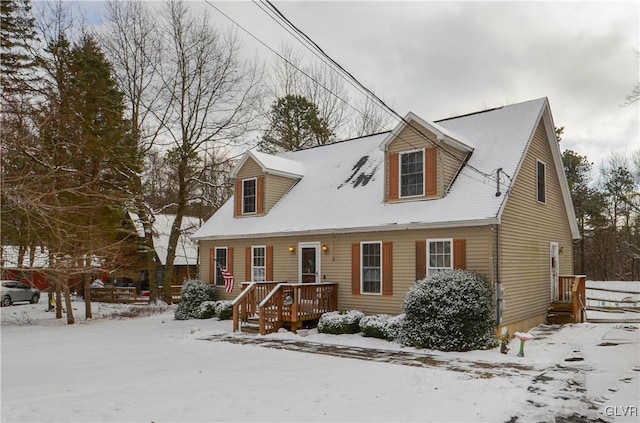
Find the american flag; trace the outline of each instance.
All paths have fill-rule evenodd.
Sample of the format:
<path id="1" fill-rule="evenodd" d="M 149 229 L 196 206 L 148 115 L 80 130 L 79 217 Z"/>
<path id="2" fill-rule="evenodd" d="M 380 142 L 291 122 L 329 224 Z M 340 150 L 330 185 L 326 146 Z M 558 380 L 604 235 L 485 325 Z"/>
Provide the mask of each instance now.
<path id="1" fill-rule="evenodd" d="M 234 283 L 234 276 L 220 265 L 218 265 L 225 282 L 225 291 L 229 293 L 233 291 Z"/>

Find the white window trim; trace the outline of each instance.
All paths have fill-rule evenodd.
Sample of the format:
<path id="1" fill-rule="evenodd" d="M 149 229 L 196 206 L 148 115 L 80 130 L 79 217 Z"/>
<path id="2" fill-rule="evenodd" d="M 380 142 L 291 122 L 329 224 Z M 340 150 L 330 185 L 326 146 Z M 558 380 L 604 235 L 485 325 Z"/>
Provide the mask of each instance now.
<path id="1" fill-rule="evenodd" d="M 427 246 L 426 259 L 426 275 L 428 278 L 430 269 L 439 270 L 454 270 L 454 249 L 453 238 L 435 238 L 433 239 L 427 239 L 426 242 Z M 435 267 L 430 266 L 430 242 L 450 242 L 450 267 L 445 268 Z"/>
<path id="2" fill-rule="evenodd" d="M 321 264 L 321 242 L 304 242 L 298 243 L 298 274 L 299 278 L 298 283 L 302 283 L 302 248 L 315 248 L 316 258 L 316 271 L 317 273 L 316 282 L 322 282 Z"/>
<path id="3" fill-rule="evenodd" d="M 411 198 L 424 197 L 426 188 L 426 158 L 425 149 L 416 149 L 412 150 L 406 151 L 399 153 L 398 164 L 398 198 Z M 418 152 L 422 152 L 423 169 L 422 173 L 423 179 L 422 192 L 423 193 L 409 196 L 402 196 L 402 156 L 408 154 L 415 153 Z"/>
<path id="4" fill-rule="evenodd" d="M 226 262 L 224 267 L 225 271 L 228 267 L 228 248 L 226 247 L 215 247 L 214 256 L 214 264 L 215 268 L 214 275 L 214 287 L 220 287 L 220 286 L 224 287 L 225 285 L 224 278 L 221 282 L 221 284 L 219 284 L 217 279 L 218 277 L 218 271 L 217 273 L 218 268 L 217 264 L 218 250 L 225 250 L 225 260 Z"/>
<path id="5" fill-rule="evenodd" d="M 267 250 L 266 245 L 254 245 L 256 246 L 251 246 L 251 282 L 256 282 L 254 279 L 255 272 L 254 271 L 255 268 L 260 268 L 264 267 L 265 271 L 264 273 L 265 275 L 265 280 L 266 282 L 267 259 L 266 254 L 267 256 Z M 255 252 L 256 247 L 257 248 L 262 248 L 264 251 L 264 257 L 265 265 L 263 266 L 254 266 Z"/>
<path id="6" fill-rule="evenodd" d="M 257 181 L 257 177 L 252 177 L 254 178 L 246 178 L 242 180 L 242 194 L 241 198 L 242 204 L 242 215 L 252 215 L 257 213 L 258 188 Z M 254 208 L 254 212 L 245 212 L 245 207 L 244 209 L 245 201 L 245 194 L 244 196 L 245 182 L 247 181 L 251 181 L 251 180 L 255 181 L 255 193 Z"/>
<path id="7" fill-rule="evenodd" d="M 383 296 L 383 263 L 384 265 L 383 256 L 384 255 L 382 241 L 361 241 L 360 244 L 360 292 L 362 295 L 366 295 Z M 380 244 L 380 293 L 370 292 L 365 292 L 363 288 L 364 284 L 364 271 L 363 248 L 364 244 Z"/>
<path id="8" fill-rule="evenodd" d="M 547 192 L 547 184 L 546 179 L 547 171 L 547 164 L 543 161 L 542 161 L 538 159 L 536 161 L 536 177 L 535 181 L 536 189 L 536 201 L 540 204 L 546 204 Z M 540 197 L 538 181 L 539 177 L 539 164 L 542 164 L 544 167 L 544 197 L 545 201 L 540 201 L 539 198 Z"/>

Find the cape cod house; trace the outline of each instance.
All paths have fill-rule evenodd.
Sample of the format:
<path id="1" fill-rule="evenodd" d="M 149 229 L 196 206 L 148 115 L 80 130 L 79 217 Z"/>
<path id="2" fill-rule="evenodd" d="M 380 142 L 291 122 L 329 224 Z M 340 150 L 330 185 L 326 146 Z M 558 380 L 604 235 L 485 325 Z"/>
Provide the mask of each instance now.
<path id="1" fill-rule="evenodd" d="M 561 299 L 574 280 L 559 276 L 573 274 L 572 243 L 579 235 L 548 101 L 544 98 L 429 123 L 410 112 L 392 131 L 275 156 L 248 150 L 231 173 L 236 182 L 235 195 L 192 236 L 200 245 L 200 278 L 216 285 L 219 298 L 233 299 L 264 283 L 265 288 L 259 295 L 263 312 L 265 305 L 303 309 L 305 299 L 312 300 L 314 290 L 292 297 L 274 294 L 275 281 L 290 282 L 280 287 L 286 290 L 307 285 L 331 288 L 330 295 L 321 294 L 329 308 L 361 310 L 366 313 L 400 314 L 406 292 L 416 280 L 441 269 L 468 269 L 485 275 L 495 286 L 498 330 L 525 330 L 545 321 L 552 300 Z M 254 282 L 226 293 L 219 267 L 227 268 L 238 281 Z"/>

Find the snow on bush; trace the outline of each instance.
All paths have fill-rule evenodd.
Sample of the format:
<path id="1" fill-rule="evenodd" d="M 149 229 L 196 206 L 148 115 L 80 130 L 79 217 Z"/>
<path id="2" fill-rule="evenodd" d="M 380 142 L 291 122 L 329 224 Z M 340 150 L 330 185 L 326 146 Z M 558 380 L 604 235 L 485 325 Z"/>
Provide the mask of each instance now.
<path id="1" fill-rule="evenodd" d="M 320 317 L 317 328 L 318 332 L 322 333 L 337 334 L 351 334 L 360 332 L 359 322 L 364 316 L 363 312 L 355 310 L 351 310 L 349 311 L 337 311 L 325 313 Z"/>
<path id="2" fill-rule="evenodd" d="M 457 270 L 438 272 L 423 280 L 417 281 L 407 294 L 404 301 L 405 318 L 400 327 L 399 340 L 403 345 L 447 351 L 465 351 L 491 348 L 497 345 L 494 323 L 494 313 L 491 284 L 480 276 L 472 272 Z"/>
<path id="3" fill-rule="evenodd" d="M 175 320 L 185 320 L 199 318 L 201 304 L 207 301 L 211 301 L 213 298 L 214 292 L 212 288 L 208 283 L 204 283 L 198 280 L 186 280 L 182 287 L 180 303 L 178 305 L 175 312 Z"/>
<path id="4" fill-rule="evenodd" d="M 232 308 L 232 302 L 230 301 L 221 300 L 221 301 L 216 302 L 215 309 L 215 315 L 221 320 L 227 320 L 231 319 L 233 315 Z"/>
<path id="5" fill-rule="evenodd" d="M 382 339 L 393 340 L 393 337 L 388 330 L 389 322 L 392 316 L 385 314 L 377 314 L 363 317 L 358 324 L 365 337 L 366 336 L 373 337 Z"/>
<path id="6" fill-rule="evenodd" d="M 215 317 L 216 313 L 216 307 L 217 303 L 214 301 L 205 301 L 200 305 L 197 318 L 200 319 L 209 319 Z"/>

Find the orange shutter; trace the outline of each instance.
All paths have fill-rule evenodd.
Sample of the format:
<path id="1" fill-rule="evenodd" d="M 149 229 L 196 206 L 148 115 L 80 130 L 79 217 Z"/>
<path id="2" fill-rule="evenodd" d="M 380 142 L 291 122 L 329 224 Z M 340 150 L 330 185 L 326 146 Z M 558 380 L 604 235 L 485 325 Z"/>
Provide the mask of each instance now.
<path id="1" fill-rule="evenodd" d="M 227 262 L 226 269 L 229 273 L 233 274 L 233 248 L 231 247 L 230 246 L 227 250 Z"/>
<path id="2" fill-rule="evenodd" d="M 466 268 L 466 239 L 457 239 L 453 241 L 454 245 L 453 251 L 454 255 L 454 269 L 458 269 L 465 270 Z"/>
<path id="3" fill-rule="evenodd" d="M 235 210 L 234 216 L 238 216 L 242 215 L 242 180 L 237 179 L 236 181 L 235 188 L 235 192 L 234 199 L 235 205 L 234 212 Z"/>
<path id="4" fill-rule="evenodd" d="M 264 176 L 263 178 L 262 176 L 257 178 L 256 195 L 256 213 L 261 215 L 264 211 Z"/>
<path id="5" fill-rule="evenodd" d="M 246 247 L 245 256 L 245 280 L 249 282 L 250 281 L 252 281 L 252 273 L 251 271 L 252 267 L 251 258 L 252 256 L 251 251 L 251 247 Z"/>
<path id="6" fill-rule="evenodd" d="M 352 294 L 356 295 L 360 294 L 360 244 L 355 242 L 352 246 Z"/>
<path id="7" fill-rule="evenodd" d="M 209 279 L 209 283 L 211 284 L 215 284 L 215 273 L 216 269 L 215 254 L 215 247 L 211 247 L 213 248 L 210 248 L 210 260 Z"/>
<path id="8" fill-rule="evenodd" d="M 437 178 L 436 165 L 436 148 L 427 148 L 425 154 L 425 165 L 426 195 L 435 195 L 437 192 L 437 186 L 436 182 Z"/>
<path id="9" fill-rule="evenodd" d="M 273 281 L 273 246 L 267 246 L 266 249 L 266 275 L 265 277 L 266 281 Z"/>
<path id="10" fill-rule="evenodd" d="M 393 261 L 392 242 L 383 242 L 383 258 L 382 281 L 382 295 L 393 295 L 393 290 L 392 278 L 393 272 L 392 265 Z"/>
<path id="11" fill-rule="evenodd" d="M 416 281 L 426 278 L 426 264 L 427 266 L 426 259 L 427 261 L 426 252 L 426 240 L 416 241 L 415 245 L 416 253 Z"/>
<path id="12" fill-rule="evenodd" d="M 399 197 L 399 154 L 389 154 L 389 200 L 397 200 Z"/>

